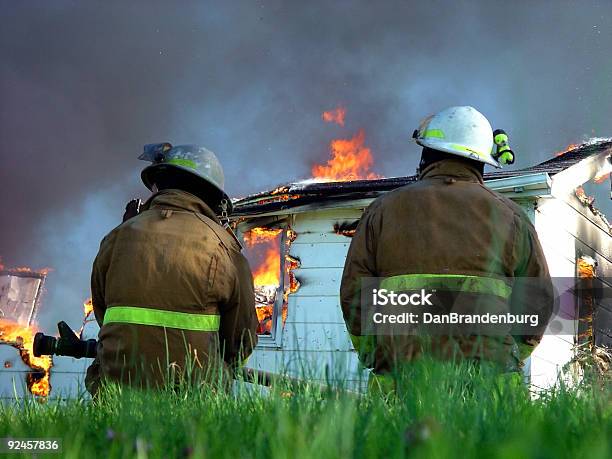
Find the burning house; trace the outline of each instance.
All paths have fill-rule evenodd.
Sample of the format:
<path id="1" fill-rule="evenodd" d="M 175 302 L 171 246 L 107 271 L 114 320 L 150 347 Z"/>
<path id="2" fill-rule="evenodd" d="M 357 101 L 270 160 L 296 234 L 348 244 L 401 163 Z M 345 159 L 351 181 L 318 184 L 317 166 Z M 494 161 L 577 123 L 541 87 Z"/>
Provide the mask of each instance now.
<path id="1" fill-rule="evenodd" d="M 333 140 L 330 145 L 332 157 L 327 164 L 313 167 L 313 179 L 278 187 L 236 201 L 232 223 L 251 265 L 256 291 L 259 342 L 246 365 L 261 374 L 280 374 L 358 390 L 364 389 L 369 373 L 360 366 L 343 320 L 339 299 L 340 280 L 347 251 L 362 212 L 378 196 L 416 180 L 416 176 L 382 178 L 371 172 L 372 156 L 365 144 L 365 134 L 360 130 L 353 138 Z M 608 280 L 612 277 L 611 226 L 584 190 L 588 183 L 604 183 L 612 170 L 612 140 L 596 140 L 577 146 L 545 162 L 521 170 L 492 172 L 485 175 L 486 186 L 512 199 L 524 209 L 537 229 L 553 278 Z M 3 365 L 0 369 L 0 389 L 4 398 L 29 392 L 45 396 L 52 386 L 52 396 L 72 397 L 85 393 L 84 376 L 91 359 L 60 357 L 42 363 L 31 359 L 31 335 L 44 275 L 30 272 L 0 271 L 0 308 L 5 319 L 20 326 L 17 334 L 3 322 L 0 349 Z M 609 298 L 600 298 L 588 293 L 579 296 L 573 295 L 562 316 L 564 333 L 548 333 L 524 367 L 534 387 L 548 387 L 557 381 L 562 368 L 576 356 L 576 345 L 612 347 L 612 305 Z M 99 327 L 91 317 L 91 303 L 84 303 L 85 317 L 80 335 L 95 339 Z M 330 119 L 339 124 L 343 119 L 343 112 L 337 110 Z M 46 390 L 39 390 L 36 381 L 46 381 Z"/>
<path id="2" fill-rule="evenodd" d="M 2 365 L 0 373 L 0 397 L 10 397 L 16 395 L 23 395 L 27 390 L 34 395 L 45 396 L 49 393 L 50 387 L 49 381 L 52 362 L 50 357 L 35 357 L 32 352 L 33 338 L 36 331 L 34 323 L 47 271 L 33 271 L 27 268 L 19 268 L 11 270 L 0 269 L 0 361 Z"/>
<path id="3" fill-rule="evenodd" d="M 84 392 L 84 377 L 89 361 L 64 357 L 58 358 L 47 356 L 36 357 L 33 352 L 34 335 L 39 331 L 36 320 L 48 270 L 35 271 L 28 268 L 21 268 L 6 270 L 0 267 L 0 400 L 11 400 L 31 395 L 44 398 L 49 396 L 66 397 L 74 397 Z M 80 332 L 81 336 L 97 337 L 98 328 L 91 314 L 92 310 L 91 301 L 84 303 L 84 317 Z"/>
<path id="4" fill-rule="evenodd" d="M 250 196 L 235 202 L 234 226 L 245 243 L 245 249 L 254 273 L 261 333 L 258 345 L 246 366 L 262 372 L 278 373 L 356 388 L 362 387 L 368 375 L 360 366 L 344 323 L 339 302 L 339 289 L 344 262 L 353 232 L 364 209 L 378 196 L 416 180 L 416 176 L 378 179 L 370 173 L 360 174 L 368 179 L 353 180 L 355 169 L 345 175 L 332 163 L 312 171 L 319 179 L 292 184 Z M 547 161 L 521 170 L 492 172 L 485 175 L 485 186 L 513 200 L 523 208 L 536 227 L 553 277 L 572 279 L 589 276 L 604 280 L 612 278 L 612 229 L 604 216 L 585 195 L 582 186 L 588 182 L 603 182 L 612 170 L 612 140 L 594 140 L 573 148 Z M 524 367 L 534 387 L 547 387 L 555 383 L 563 366 L 574 358 L 576 345 L 587 340 L 589 345 L 612 347 L 612 306 L 609 299 L 599 299 L 598 303 L 580 298 L 568 306 L 577 313 L 562 316 L 564 333 L 548 333 Z M 352 140 L 352 151 L 361 154 L 361 164 L 368 159 L 369 151 L 364 151 L 362 133 Z M 335 160 L 341 157 L 347 146 L 341 142 L 332 146 Z"/>

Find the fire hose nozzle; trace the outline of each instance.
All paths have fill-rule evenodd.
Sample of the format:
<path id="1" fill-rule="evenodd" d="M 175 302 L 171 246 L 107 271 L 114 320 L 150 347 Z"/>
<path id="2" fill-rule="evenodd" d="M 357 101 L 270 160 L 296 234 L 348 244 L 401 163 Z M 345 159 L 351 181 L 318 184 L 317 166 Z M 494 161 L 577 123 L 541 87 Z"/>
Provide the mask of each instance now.
<path id="1" fill-rule="evenodd" d="M 34 337 L 33 346 L 33 352 L 36 357 L 44 355 L 55 355 L 68 356 L 76 358 L 94 358 L 97 354 L 97 342 L 95 339 L 81 340 L 68 325 L 66 322 L 62 321 L 58 323 L 59 338 L 43 334 L 42 332 L 38 332 Z"/>

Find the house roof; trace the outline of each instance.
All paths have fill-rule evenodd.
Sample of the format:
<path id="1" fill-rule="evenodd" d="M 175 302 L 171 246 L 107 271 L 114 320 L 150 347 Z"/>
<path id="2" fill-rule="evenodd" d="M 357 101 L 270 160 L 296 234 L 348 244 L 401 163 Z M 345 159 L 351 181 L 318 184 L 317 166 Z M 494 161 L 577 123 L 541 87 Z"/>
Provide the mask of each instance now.
<path id="1" fill-rule="evenodd" d="M 392 190 L 416 181 L 418 175 L 395 177 L 367 180 L 360 180 L 337 182 L 319 182 L 312 179 L 280 186 L 274 189 L 254 194 L 234 202 L 234 216 L 241 216 L 253 215 L 278 211 L 317 202 L 374 198 L 385 192 Z M 490 180 L 517 177 L 531 174 L 546 173 L 552 176 L 568 168 L 589 157 L 600 153 L 607 149 L 612 148 L 612 139 L 592 139 L 582 144 L 573 147 L 544 162 L 522 169 L 496 171 L 485 173 L 484 178 L 485 182 Z"/>

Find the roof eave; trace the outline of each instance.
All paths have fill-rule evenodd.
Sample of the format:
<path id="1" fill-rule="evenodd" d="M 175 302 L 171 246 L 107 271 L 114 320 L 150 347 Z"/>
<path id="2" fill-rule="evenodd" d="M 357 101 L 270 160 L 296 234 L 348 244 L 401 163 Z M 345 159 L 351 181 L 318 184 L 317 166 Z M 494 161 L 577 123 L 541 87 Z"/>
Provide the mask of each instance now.
<path id="1" fill-rule="evenodd" d="M 548 173 L 535 173 L 533 174 L 527 174 L 519 176 L 488 180 L 484 184 L 489 188 L 511 199 L 535 199 L 550 196 L 552 184 L 553 180 Z"/>
<path id="2" fill-rule="evenodd" d="M 610 166 L 610 159 L 612 152 L 612 147 L 608 147 L 600 152 L 592 155 L 561 171 L 553 176 L 551 194 L 560 197 L 566 196 L 574 191 L 578 187 L 591 180 L 601 171 L 605 168 Z"/>
<path id="3" fill-rule="evenodd" d="M 261 217 L 306 212 L 311 210 L 365 208 L 375 199 L 388 191 L 381 190 L 369 192 L 355 192 L 342 195 L 327 196 L 323 194 L 319 195 L 300 196 L 296 195 L 296 204 L 292 206 L 291 200 L 285 201 L 287 205 L 283 206 L 283 202 L 275 202 L 273 207 L 260 204 L 263 198 L 273 198 L 272 194 L 264 197 L 260 195 L 255 199 L 242 203 L 242 209 L 236 209 L 236 217 L 245 216 L 254 216 Z M 531 200 L 551 195 L 551 179 L 548 173 L 536 173 L 519 176 L 487 180 L 484 184 L 491 189 L 511 199 L 522 199 Z"/>

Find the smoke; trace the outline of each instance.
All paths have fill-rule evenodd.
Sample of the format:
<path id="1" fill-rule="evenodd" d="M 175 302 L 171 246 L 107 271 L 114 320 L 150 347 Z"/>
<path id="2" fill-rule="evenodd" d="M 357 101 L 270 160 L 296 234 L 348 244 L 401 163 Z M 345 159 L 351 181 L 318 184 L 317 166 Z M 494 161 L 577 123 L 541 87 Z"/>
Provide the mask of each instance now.
<path id="1" fill-rule="evenodd" d="M 413 130 L 423 116 L 450 105 L 467 104 L 477 107 L 497 126 L 509 132 L 520 168 L 545 159 L 568 144 L 587 137 L 612 135 L 609 116 L 612 106 L 612 60 L 610 56 L 612 5 L 609 1 L 469 2 L 369 2 L 365 1 L 307 2 L 254 1 L 230 2 L 123 2 L 41 1 L 19 2 L 0 0 L 3 24 L 0 30 L 0 212 L 3 217 L 0 253 L 7 265 L 28 264 L 55 268 L 49 277 L 46 304 L 50 323 L 79 307 L 88 294 L 89 269 L 101 237 L 119 222 L 125 201 L 136 195 L 147 196 L 137 176 L 142 165 L 136 158 L 145 142 L 201 143 L 217 153 L 225 167 L 227 186 L 232 195 L 242 195 L 308 176 L 313 162 L 325 162 L 331 138 L 352 135 L 360 128 L 366 129 L 366 144 L 374 151 L 374 171 L 385 176 L 412 174 L 418 162 L 418 148 L 409 141 Z M 321 113 L 340 104 L 347 108 L 346 127 L 322 123 Z"/>

